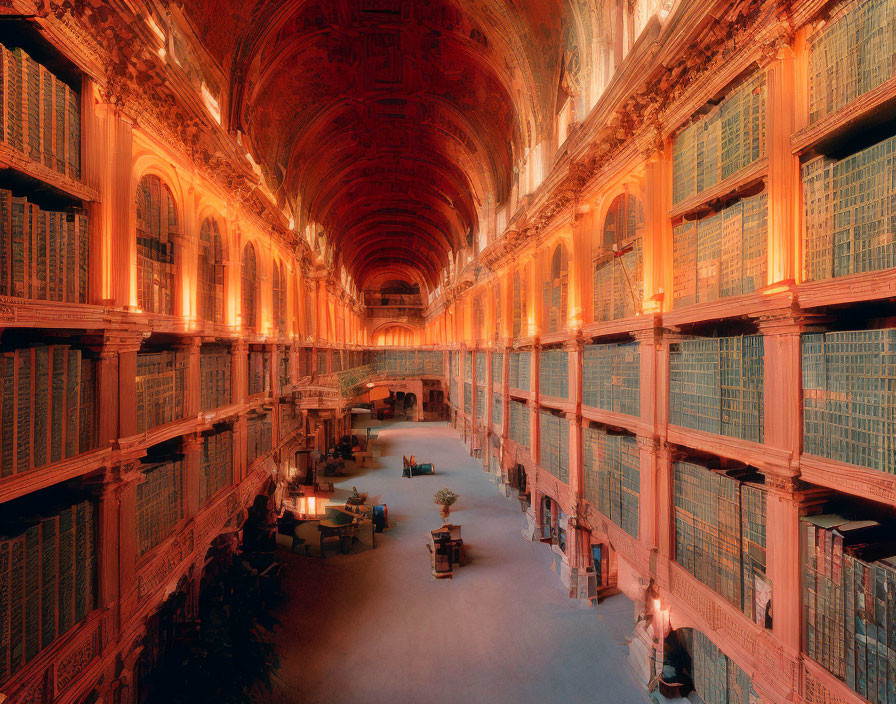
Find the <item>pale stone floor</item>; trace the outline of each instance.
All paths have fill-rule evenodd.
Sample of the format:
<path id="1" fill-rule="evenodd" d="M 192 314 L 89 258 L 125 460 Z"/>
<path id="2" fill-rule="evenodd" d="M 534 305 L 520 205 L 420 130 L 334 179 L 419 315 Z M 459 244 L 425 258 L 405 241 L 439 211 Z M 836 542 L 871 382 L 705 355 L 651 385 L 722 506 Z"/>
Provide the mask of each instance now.
<path id="1" fill-rule="evenodd" d="M 326 559 L 298 556 L 281 549 L 287 602 L 278 615 L 282 624 L 277 634 L 282 665 L 272 702 L 296 704 L 478 704 L 580 704 L 643 704 L 649 701 L 628 665 L 626 638 L 633 628 L 633 606 L 622 594 L 589 609 L 569 600 L 557 574 L 551 571 L 549 547 L 524 541 L 520 531 L 524 515 L 516 499 L 506 499 L 469 455 L 457 433 L 443 424 L 394 423 L 381 430 L 377 443 L 383 454 L 370 469 L 350 470 L 350 476 L 338 481 L 336 497 L 345 497 L 352 485 L 370 494 L 371 502 L 388 504 L 390 528 L 378 536 L 376 549 L 343 556 L 331 550 Z M 442 525 L 431 495 L 446 486 L 460 495 L 450 520 L 461 525 L 469 563 L 456 571 L 452 580 L 436 580 L 431 576 L 427 531 Z M 435 464 L 437 475 L 401 479 L 401 456 L 410 454 Z"/>

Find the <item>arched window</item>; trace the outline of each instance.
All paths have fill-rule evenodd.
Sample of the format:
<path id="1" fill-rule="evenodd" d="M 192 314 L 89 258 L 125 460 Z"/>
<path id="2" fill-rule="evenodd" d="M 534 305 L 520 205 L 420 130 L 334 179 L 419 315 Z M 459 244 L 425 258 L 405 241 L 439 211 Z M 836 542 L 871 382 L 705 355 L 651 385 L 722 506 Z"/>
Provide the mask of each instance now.
<path id="1" fill-rule="evenodd" d="M 472 335 L 473 339 L 481 339 L 483 328 L 483 308 L 481 296 L 474 296 L 472 302 Z"/>
<path id="2" fill-rule="evenodd" d="M 526 306 L 526 290 L 525 283 L 519 272 L 515 272 L 513 282 L 513 328 L 512 333 L 514 338 L 522 337 L 524 330 L 528 332 Z"/>
<path id="3" fill-rule="evenodd" d="M 600 245 L 595 248 L 593 259 L 593 296 L 595 321 L 606 321 L 641 314 L 643 291 L 642 262 L 642 240 L 645 228 L 644 208 L 640 199 L 628 193 L 622 193 L 614 199 L 607 212 L 600 237 Z"/>
<path id="4" fill-rule="evenodd" d="M 546 332 L 556 332 L 560 330 L 566 325 L 568 305 L 568 258 L 565 245 L 561 243 L 554 248 L 551 260 L 549 281 L 544 282 L 543 294 L 544 298 L 544 325 Z"/>
<path id="5" fill-rule="evenodd" d="M 279 263 L 275 261 L 273 264 L 272 276 L 273 302 L 273 311 L 275 327 L 278 334 L 282 335 L 286 335 L 286 316 L 287 312 L 286 295 L 286 274 L 285 265 L 281 262 Z"/>
<path id="6" fill-rule="evenodd" d="M 137 227 L 136 237 L 137 251 L 137 283 L 138 305 L 143 311 L 172 315 L 174 311 L 175 270 L 173 237 L 177 232 L 177 214 L 174 199 L 169 188 L 156 175 L 148 175 L 141 179 L 137 189 L 136 215 Z"/>
<path id="7" fill-rule="evenodd" d="M 241 271 L 241 298 L 242 304 L 241 311 L 243 328 L 250 331 L 257 331 L 257 263 L 255 249 L 251 242 L 246 244 L 243 253 Z"/>
<path id="8" fill-rule="evenodd" d="M 224 323 L 224 260 L 223 241 L 216 221 L 210 218 L 203 220 L 200 233 L 198 264 L 199 299 L 198 306 L 200 319 L 218 324 Z"/>
<path id="9" fill-rule="evenodd" d="M 496 341 L 500 338 L 502 325 L 501 293 L 501 288 L 500 283 L 494 283 L 494 293 L 493 295 L 495 308 L 494 321 L 494 340 Z"/>

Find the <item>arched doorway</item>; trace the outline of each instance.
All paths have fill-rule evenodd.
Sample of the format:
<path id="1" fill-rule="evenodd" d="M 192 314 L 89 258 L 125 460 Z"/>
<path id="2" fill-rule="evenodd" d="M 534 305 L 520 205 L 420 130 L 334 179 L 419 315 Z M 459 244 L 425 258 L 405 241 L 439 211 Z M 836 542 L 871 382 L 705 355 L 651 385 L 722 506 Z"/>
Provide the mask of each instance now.
<path id="1" fill-rule="evenodd" d="M 417 404 L 417 399 L 416 394 L 409 392 L 404 395 L 403 411 L 408 420 L 414 420 Z"/>

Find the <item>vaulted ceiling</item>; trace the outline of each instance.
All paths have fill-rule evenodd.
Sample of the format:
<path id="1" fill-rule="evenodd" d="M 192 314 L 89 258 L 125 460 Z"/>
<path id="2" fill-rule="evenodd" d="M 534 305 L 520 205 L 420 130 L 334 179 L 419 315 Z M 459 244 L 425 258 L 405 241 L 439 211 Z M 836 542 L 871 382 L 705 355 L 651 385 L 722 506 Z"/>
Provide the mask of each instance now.
<path id="1" fill-rule="evenodd" d="M 277 196 L 302 209 L 336 241 L 338 255 L 361 288 L 370 277 L 389 275 L 434 288 L 451 251 L 461 248 L 480 227 L 489 203 L 502 203 L 510 188 L 514 164 L 538 131 L 545 129 L 563 57 L 559 53 L 563 0 L 184 0 L 184 13 L 226 77 L 230 75 L 230 127 L 247 135 Z"/>

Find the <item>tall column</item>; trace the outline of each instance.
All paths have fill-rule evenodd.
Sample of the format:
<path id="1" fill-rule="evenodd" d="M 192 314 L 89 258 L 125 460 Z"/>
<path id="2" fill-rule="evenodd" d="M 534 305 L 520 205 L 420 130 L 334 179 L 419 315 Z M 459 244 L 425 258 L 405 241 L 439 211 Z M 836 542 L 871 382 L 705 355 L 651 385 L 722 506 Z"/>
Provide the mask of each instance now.
<path id="1" fill-rule="evenodd" d="M 782 39 L 776 57 L 767 70 L 767 139 L 766 148 L 769 160 L 768 173 L 768 261 L 769 283 L 798 280 L 799 244 L 799 157 L 793 153 L 790 140 L 795 128 L 795 98 L 798 94 L 796 83 L 796 63 L 792 49 Z"/>
<path id="2" fill-rule="evenodd" d="M 92 87 L 85 92 L 84 131 L 84 144 L 90 147 L 83 150 L 83 173 L 85 182 L 99 192 L 99 203 L 89 205 L 90 225 L 90 247 L 93 259 L 90 268 L 90 302 L 121 306 L 136 304 L 136 281 L 130 280 L 136 260 L 136 245 L 133 226 L 134 195 L 131 191 L 133 155 L 133 138 L 132 123 L 122 115 L 115 106 L 101 101 L 98 89 Z M 98 261 L 100 266 L 92 265 Z"/>
<path id="3" fill-rule="evenodd" d="M 201 360 L 200 356 L 201 346 L 201 338 L 191 337 L 175 347 L 187 353 L 187 362 L 185 392 L 185 402 L 184 417 L 190 418 L 194 417 L 200 412 L 201 404 Z"/>
<path id="4" fill-rule="evenodd" d="M 184 519 L 190 519 L 197 515 L 200 507 L 200 452 L 203 442 L 201 435 L 195 433 L 182 437 L 183 464 L 184 506 Z"/>
<path id="5" fill-rule="evenodd" d="M 231 402 L 238 405 L 244 401 L 248 393 L 248 367 L 247 363 L 248 349 L 248 343 L 241 339 L 237 339 L 233 341 L 231 348 Z"/>
<path id="6" fill-rule="evenodd" d="M 118 438 L 124 438 L 131 437 L 137 433 L 136 395 L 137 355 L 140 346 L 140 339 L 131 337 L 118 342 L 118 395 L 119 419 Z"/>

